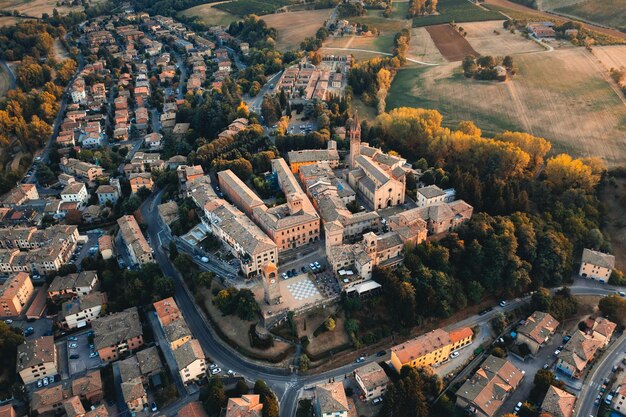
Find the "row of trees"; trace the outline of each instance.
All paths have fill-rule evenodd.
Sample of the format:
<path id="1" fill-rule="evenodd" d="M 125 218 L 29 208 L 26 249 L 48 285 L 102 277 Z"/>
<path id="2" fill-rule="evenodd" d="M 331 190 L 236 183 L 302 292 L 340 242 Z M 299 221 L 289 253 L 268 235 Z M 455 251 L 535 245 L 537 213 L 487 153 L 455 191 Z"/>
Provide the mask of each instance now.
<path id="1" fill-rule="evenodd" d="M 414 18 L 412 17 L 428 14 L 432 14 L 436 12 L 438 4 L 438 0 L 409 0 L 409 7 L 408 11 L 407 18 Z"/>
<path id="2" fill-rule="evenodd" d="M 464 59 L 462 63 L 464 74 L 467 78 L 475 78 L 481 80 L 494 80 L 499 79 L 503 81 L 506 79 L 506 74 L 501 75 L 496 67 L 501 66 L 513 74 L 515 71 L 512 57 L 510 56 L 501 57 L 485 56 L 476 57 L 472 55 L 468 55 Z"/>

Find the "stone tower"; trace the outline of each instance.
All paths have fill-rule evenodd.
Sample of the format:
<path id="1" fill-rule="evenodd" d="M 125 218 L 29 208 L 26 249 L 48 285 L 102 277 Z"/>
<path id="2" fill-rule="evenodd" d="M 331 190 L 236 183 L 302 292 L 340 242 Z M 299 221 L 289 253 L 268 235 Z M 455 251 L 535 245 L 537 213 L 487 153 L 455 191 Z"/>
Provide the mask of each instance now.
<path id="1" fill-rule="evenodd" d="M 351 170 L 356 168 L 356 162 L 355 164 L 356 157 L 360 154 L 361 134 L 361 128 L 360 123 L 358 117 L 358 112 L 355 112 L 353 119 L 348 119 L 346 126 L 346 133 L 349 139 L 350 146 L 349 163 L 349 167 Z"/>
<path id="2" fill-rule="evenodd" d="M 264 292 L 264 298 L 266 303 L 270 305 L 280 304 L 282 300 L 278 279 L 277 268 L 275 264 L 271 262 L 269 262 L 262 267 L 262 271 Z"/>

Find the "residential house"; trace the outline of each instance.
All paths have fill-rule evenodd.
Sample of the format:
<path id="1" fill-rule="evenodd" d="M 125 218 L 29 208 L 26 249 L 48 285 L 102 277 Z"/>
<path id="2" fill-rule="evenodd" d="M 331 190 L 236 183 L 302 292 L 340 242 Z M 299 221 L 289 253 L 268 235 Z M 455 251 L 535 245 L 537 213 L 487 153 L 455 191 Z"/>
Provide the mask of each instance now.
<path id="1" fill-rule="evenodd" d="M 136 306 L 120 312 L 107 315 L 97 319 L 92 322 L 92 326 L 94 333 L 94 341 L 95 347 L 102 361 L 106 362 L 118 360 L 120 354 L 140 348 L 143 344 L 143 331 Z"/>
<path id="2" fill-rule="evenodd" d="M 354 372 L 355 379 L 361 390 L 366 401 L 369 401 L 375 398 L 382 396 L 386 389 L 389 379 L 382 367 L 377 362 L 373 362 L 357 368 Z"/>
<path id="3" fill-rule="evenodd" d="M 187 342 L 173 351 L 174 357 L 175 358 L 180 375 L 184 384 L 188 384 L 202 380 L 206 375 L 206 357 L 198 340 L 192 339 Z"/>
<path id="4" fill-rule="evenodd" d="M 158 301 L 153 304 L 158 319 L 162 327 L 168 326 L 170 324 L 182 318 L 182 315 L 176 303 L 172 297 L 168 297 L 168 298 Z"/>
<path id="5" fill-rule="evenodd" d="M 59 313 L 59 323 L 62 328 L 67 329 L 72 329 L 85 327 L 89 323 L 101 316 L 102 308 L 106 301 L 106 297 L 104 293 L 96 291 L 86 295 L 64 302 Z"/>
<path id="6" fill-rule="evenodd" d="M 99 251 L 103 259 L 106 260 L 111 259 L 114 255 L 114 251 L 113 240 L 110 235 L 105 235 L 98 238 L 98 243 Z"/>
<path id="7" fill-rule="evenodd" d="M 148 190 L 152 190 L 154 184 L 152 180 L 152 174 L 148 173 L 131 173 L 129 177 L 129 181 L 131 188 L 133 194 L 138 192 L 142 187 Z"/>
<path id="8" fill-rule="evenodd" d="M 96 271 L 82 271 L 79 273 L 73 273 L 63 276 L 56 276 L 48 288 L 48 296 L 52 301 L 56 301 L 59 299 L 70 299 L 76 297 L 84 296 L 92 292 L 97 286 L 99 281 Z"/>
<path id="9" fill-rule="evenodd" d="M 540 348 L 546 344 L 554 333 L 559 324 L 557 320 L 548 313 L 539 311 L 535 311 L 532 315 L 527 318 L 523 325 L 519 326 L 517 332 L 517 344 L 526 344 L 531 354 L 536 355 Z"/>
<path id="10" fill-rule="evenodd" d="M 114 205 L 116 204 L 119 198 L 119 194 L 117 189 L 110 185 L 105 184 L 98 187 L 96 191 L 98 198 L 99 204 L 104 206 L 108 201 Z"/>
<path id="11" fill-rule="evenodd" d="M 435 185 L 429 185 L 429 186 L 418 188 L 416 192 L 416 202 L 418 207 L 422 207 L 431 206 L 437 204 L 443 203 L 445 198 L 446 193 L 442 189 Z"/>
<path id="12" fill-rule="evenodd" d="M 194 401 L 188 403 L 181 408 L 178 412 L 177 417 L 208 417 L 208 415 L 204 409 L 202 402 L 198 401 Z"/>
<path id="13" fill-rule="evenodd" d="M 314 402 L 314 408 L 317 416 L 322 417 L 348 417 L 349 413 L 349 406 L 342 382 L 330 382 L 321 384 L 315 386 L 314 393 L 315 397 Z"/>
<path id="14" fill-rule="evenodd" d="M 19 184 L 2 197 L 2 201 L 0 205 L 6 208 L 14 208 L 18 206 L 22 205 L 30 201 L 39 199 L 39 195 L 35 184 Z"/>
<path id="15" fill-rule="evenodd" d="M 582 256 L 581 265 L 579 272 L 580 276 L 600 281 L 604 283 L 608 282 L 615 265 L 615 257 L 612 255 L 584 248 Z"/>
<path id="16" fill-rule="evenodd" d="M 262 417 L 263 404 L 260 401 L 260 395 L 243 395 L 239 398 L 229 398 L 227 403 L 225 417 Z"/>
<path id="17" fill-rule="evenodd" d="M 142 411 L 148 404 L 148 397 L 140 378 L 136 378 L 130 381 L 123 381 L 121 384 L 121 388 L 124 401 L 130 412 L 135 413 Z"/>
<path id="18" fill-rule="evenodd" d="M 90 185 L 95 184 L 95 180 L 100 176 L 102 176 L 104 171 L 101 167 L 85 162 L 76 159 L 63 157 L 61 160 L 60 168 L 62 172 L 79 178 L 85 181 Z"/>
<path id="19" fill-rule="evenodd" d="M 576 331 L 565 345 L 561 352 L 559 353 L 556 364 L 556 369 L 573 378 L 580 378 L 588 364 L 593 361 L 598 350 L 604 346 L 604 342 L 584 333 L 580 331 Z"/>
<path id="20" fill-rule="evenodd" d="M 83 183 L 78 182 L 67 185 L 60 194 L 62 202 L 74 202 L 78 203 L 78 208 L 83 208 L 87 203 L 90 197 L 85 184 Z"/>
<path id="21" fill-rule="evenodd" d="M 104 398 L 104 393 L 100 370 L 96 369 L 97 370 L 88 371 L 84 376 L 78 377 L 73 379 L 71 384 L 72 394 L 92 403 L 96 403 L 100 401 Z"/>
<path id="22" fill-rule="evenodd" d="M 482 364 L 472 377 L 466 381 L 456 393 L 456 405 L 469 411 L 478 417 L 491 417 L 498 416 L 499 409 L 506 400 L 517 388 L 524 377 L 524 371 L 520 370 L 507 360 L 490 355 Z"/>
<path id="23" fill-rule="evenodd" d="M 58 360 L 56 347 L 53 336 L 42 336 L 38 338 L 27 340 L 17 348 L 17 354 L 16 369 L 24 384 L 30 384 L 44 377 L 53 377 L 58 374 Z"/>
<path id="24" fill-rule="evenodd" d="M 573 417 L 573 413 L 576 400 L 577 397 L 563 390 L 552 385 L 550 385 L 542 403 L 540 409 L 542 413 L 546 413 L 553 417 Z M 615 398 L 617 399 L 619 392 Z"/>
<path id="25" fill-rule="evenodd" d="M 160 150 L 162 147 L 162 136 L 161 134 L 156 132 L 152 132 L 144 137 L 144 146 L 149 149 L 154 151 L 155 150 Z"/>
<path id="26" fill-rule="evenodd" d="M 24 272 L 21 272 L 9 277 L 0 288 L 0 316 L 17 316 L 21 314 L 32 297 L 34 289 L 30 276 Z"/>
<path id="27" fill-rule="evenodd" d="M 163 327 L 164 332 L 166 337 L 170 344 L 171 349 L 175 350 L 181 347 L 187 342 L 192 339 L 192 334 L 184 318 L 181 317 L 177 320 L 171 322 Z"/>
<path id="28" fill-rule="evenodd" d="M 55 385 L 57 386 L 46 388 L 46 387 L 32 392 L 30 402 L 30 407 L 32 412 L 37 413 L 37 415 L 47 415 L 60 414 L 63 409 L 64 411 L 64 403 L 66 399 L 67 393 L 64 392 L 62 385 Z"/>
<path id="29" fill-rule="evenodd" d="M 587 333 L 595 339 L 602 343 L 602 347 L 606 347 L 609 343 L 614 332 L 617 326 L 616 324 L 603 317 L 596 317 L 595 319 L 589 318 L 584 321 L 587 328 Z"/>

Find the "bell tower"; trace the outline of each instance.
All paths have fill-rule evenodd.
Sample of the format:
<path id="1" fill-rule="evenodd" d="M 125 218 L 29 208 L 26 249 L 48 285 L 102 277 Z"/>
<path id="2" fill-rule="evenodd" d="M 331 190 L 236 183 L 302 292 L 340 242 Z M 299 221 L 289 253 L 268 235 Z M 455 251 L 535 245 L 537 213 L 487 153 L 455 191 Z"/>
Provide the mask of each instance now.
<path id="1" fill-rule="evenodd" d="M 349 138 L 350 144 L 350 154 L 349 167 L 351 170 L 356 168 L 356 162 L 355 164 L 356 157 L 360 154 L 361 134 L 361 128 L 358 116 L 358 112 L 355 111 L 354 118 L 347 121 L 347 134 Z"/>
<path id="2" fill-rule="evenodd" d="M 262 267 L 262 271 L 264 292 L 264 298 L 266 303 L 270 305 L 280 304 L 282 302 L 282 298 L 278 280 L 277 268 L 275 264 L 271 262 L 269 262 Z"/>

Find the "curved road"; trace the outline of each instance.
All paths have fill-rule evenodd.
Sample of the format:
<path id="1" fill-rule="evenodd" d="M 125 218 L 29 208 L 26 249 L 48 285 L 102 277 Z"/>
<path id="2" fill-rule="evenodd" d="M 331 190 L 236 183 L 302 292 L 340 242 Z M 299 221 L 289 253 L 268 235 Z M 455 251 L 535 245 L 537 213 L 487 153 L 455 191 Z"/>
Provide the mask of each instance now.
<path id="1" fill-rule="evenodd" d="M 159 233 L 165 228 L 158 214 L 157 207 L 161 200 L 163 189 L 149 197 L 144 203 L 141 210 L 144 221 L 149 225 L 147 233 L 157 261 L 165 275 L 173 278 L 175 286 L 175 299 L 194 334 L 211 360 L 219 364 L 223 370 L 231 369 L 251 381 L 262 379 L 274 390 L 280 402 L 280 417 L 291 417 L 295 415 L 300 390 L 319 382 L 327 380 L 331 377 L 341 378 L 363 364 L 351 363 L 324 373 L 303 375 L 252 361 L 225 344 L 213 330 L 196 304 L 192 295 L 184 283 L 182 277 L 160 245 Z M 512 299 L 504 308 L 497 307 L 491 312 L 482 316 L 474 315 L 454 324 L 446 329 L 477 325 L 487 323 L 499 312 L 513 310 L 529 298 Z M 606 295 L 617 291 L 612 287 L 578 279 L 570 289 L 574 295 Z M 365 363 L 384 359 L 372 355 L 367 357 Z"/>

